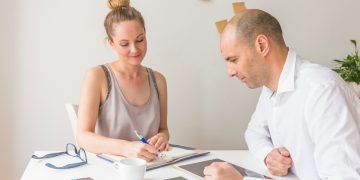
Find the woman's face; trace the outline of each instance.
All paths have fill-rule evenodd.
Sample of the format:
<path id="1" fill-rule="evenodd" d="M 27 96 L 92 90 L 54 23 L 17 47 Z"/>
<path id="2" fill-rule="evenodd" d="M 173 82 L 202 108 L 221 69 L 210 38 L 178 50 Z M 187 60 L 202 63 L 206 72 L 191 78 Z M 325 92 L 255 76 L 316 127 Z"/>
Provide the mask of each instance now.
<path id="1" fill-rule="evenodd" d="M 144 28 L 140 23 L 135 20 L 128 21 L 124 21 L 113 25 L 113 31 L 112 40 L 108 40 L 110 44 L 117 54 L 120 60 L 132 65 L 140 65 L 146 53 L 147 49 L 147 45 L 146 36 Z"/>

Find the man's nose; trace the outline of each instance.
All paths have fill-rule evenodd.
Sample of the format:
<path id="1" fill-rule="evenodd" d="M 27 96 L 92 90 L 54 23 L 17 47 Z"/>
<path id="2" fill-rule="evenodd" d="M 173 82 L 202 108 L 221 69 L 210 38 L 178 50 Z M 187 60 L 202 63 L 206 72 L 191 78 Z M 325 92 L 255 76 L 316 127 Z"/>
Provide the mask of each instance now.
<path id="1" fill-rule="evenodd" d="M 233 69 L 229 67 L 228 66 L 227 72 L 229 77 L 234 77 L 236 75 L 236 71 Z"/>

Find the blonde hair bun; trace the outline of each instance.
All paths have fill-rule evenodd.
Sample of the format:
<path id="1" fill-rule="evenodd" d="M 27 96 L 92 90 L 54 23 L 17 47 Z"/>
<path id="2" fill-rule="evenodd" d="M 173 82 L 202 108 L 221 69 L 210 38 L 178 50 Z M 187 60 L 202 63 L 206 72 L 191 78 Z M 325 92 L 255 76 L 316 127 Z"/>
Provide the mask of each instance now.
<path id="1" fill-rule="evenodd" d="M 129 7 L 130 5 L 130 0 L 108 0 L 108 7 L 112 10 L 119 8 L 125 7 Z"/>

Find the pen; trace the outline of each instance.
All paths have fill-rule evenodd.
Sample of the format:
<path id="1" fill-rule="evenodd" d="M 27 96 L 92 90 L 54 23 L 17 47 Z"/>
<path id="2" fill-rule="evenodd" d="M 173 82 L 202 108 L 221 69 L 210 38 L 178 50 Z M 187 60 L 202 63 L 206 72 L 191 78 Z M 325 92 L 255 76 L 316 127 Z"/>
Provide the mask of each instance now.
<path id="1" fill-rule="evenodd" d="M 149 144 L 145 138 L 145 137 L 140 134 L 135 130 L 134 132 L 141 142 L 146 143 L 144 144 Z M 160 153 L 160 155 L 161 157 L 162 155 L 162 154 L 159 149 L 158 152 L 159 153 Z M 157 154 L 158 156 L 159 154 Z"/>
<path id="2" fill-rule="evenodd" d="M 145 138 L 145 137 L 140 134 L 137 134 L 139 133 L 135 130 L 134 132 L 141 142 L 146 143 L 144 144 L 149 144 Z"/>

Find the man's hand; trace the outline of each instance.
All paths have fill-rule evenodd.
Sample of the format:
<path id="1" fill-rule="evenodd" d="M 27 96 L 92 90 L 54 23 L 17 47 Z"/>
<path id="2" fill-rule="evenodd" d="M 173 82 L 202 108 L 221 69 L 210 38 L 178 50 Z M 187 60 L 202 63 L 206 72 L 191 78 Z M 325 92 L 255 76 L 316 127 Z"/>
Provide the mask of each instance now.
<path id="1" fill-rule="evenodd" d="M 288 174 L 288 170 L 291 166 L 292 162 L 289 151 L 285 148 L 284 147 L 280 147 L 280 148 L 273 149 L 266 157 L 265 159 L 265 163 L 271 174 L 275 175 L 276 176 L 284 176 Z"/>
<path id="2" fill-rule="evenodd" d="M 243 180 L 243 176 L 230 164 L 226 162 L 213 162 L 212 164 L 206 167 L 205 168 L 203 172 L 205 175 L 205 180 Z"/>

